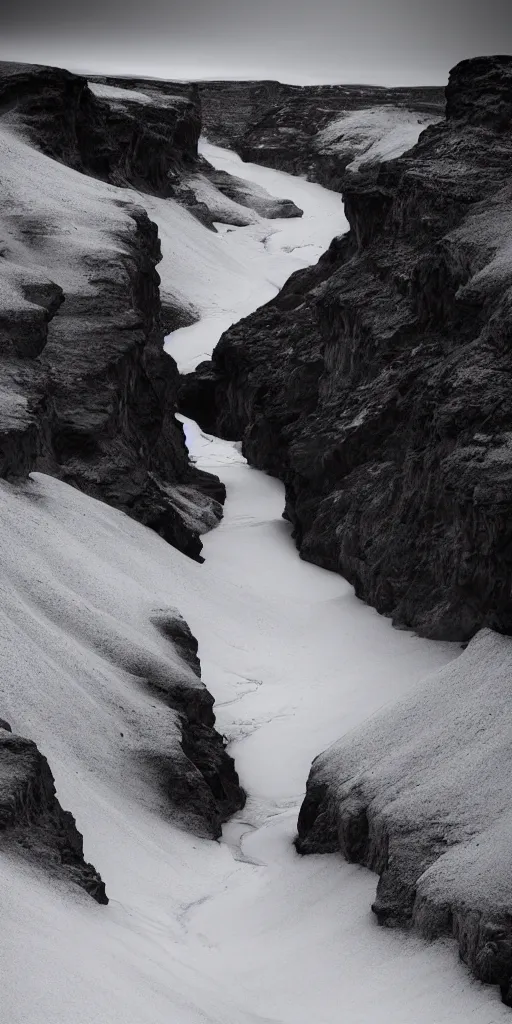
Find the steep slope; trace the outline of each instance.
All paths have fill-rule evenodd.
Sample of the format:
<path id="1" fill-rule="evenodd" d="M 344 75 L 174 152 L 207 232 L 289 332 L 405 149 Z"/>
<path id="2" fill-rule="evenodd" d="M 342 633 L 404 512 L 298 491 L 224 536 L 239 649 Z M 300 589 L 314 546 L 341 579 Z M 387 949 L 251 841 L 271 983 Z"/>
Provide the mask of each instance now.
<path id="1" fill-rule="evenodd" d="M 10 725 L 44 745 L 61 790 L 76 798 L 71 780 L 74 775 L 101 791 L 107 782 L 113 804 L 128 789 L 133 800 L 169 820 L 191 827 L 200 835 L 219 838 L 222 822 L 245 803 L 232 760 L 214 727 L 213 698 L 202 681 L 196 642 L 179 612 L 164 596 L 173 582 L 159 581 L 158 546 L 164 543 L 125 515 L 48 476 L 37 474 L 23 484 L 0 483 L 3 594 L 1 614 L 0 675 L 2 682 L 2 709 Z M 26 843 L 37 849 L 40 826 L 62 819 L 61 833 L 71 833 L 61 812 L 52 810 L 52 781 L 45 761 L 27 741 L 2 736 L 0 759 L 3 780 L 10 779 L 3 767 L 10 742 L 22 744 L 19 764 L 27 763 L 27 782 L 19 781 L 21 797 L 9 802 L 27 809 Z M 88 797 L 82 796 L 72 810 L 88 823 Z M 145 573 L 143 551 L 155 553 Z M 94 829 L 87 828 L 87 840 L 94 843 Z"/>
<path id="2" fill-rule="evenodd" d="M 129 185 L 168 196 L 179 195 L 183 171 L 194 166 L 201 125 L 197 91 L 187 84 L 161 83 L 160 88 L 144 96 L 134 88 L 128 93 L 100 86 L 89 88 L 87 79 L 59 68 L 0 62 L 0 108 L 4 118 L 11 113 L 24 127 L 31 141 L 47 155 L 76 169 L 117 185 Z"/>
<path id="3" fill-rule="evenodd" d="M 84 860 L 82 837 L 71 813 L 63 810 L 56 796 L 53 777 L 45 757 L 41 755 L 34 742 L 12 734 L 11 726 L 2 719 L 0 725 L 0 848 L 3 855 L 19 856 L 45 870 L 50 877 L 77 884 L 102 905 L 108 902 L 104 883 L 95 868 Z"/>
<path id="4" fill-rule="evenodd" d="M 200 93 L 197 85 L 162 80 L 94 77 L 88 81 L 88 92 L 104 111 L 100 129 L 96 115 L 94 124 L 80 141 L 84 162 L 102 176 L 119 184 L 129 183 L 162 196 L 178 198 L 202 221 L 212 227 L 215 220 L 239 225 L 241 210 L 236 210 L 236 220 L 225 220 L 228 205 L 222 198 L 227 198 L 266 217 L 300 216 L 301 211 L 286 199 L 281 200 L 266 193 L 247 192 L 247 182 L 214 171 L 206 160 L 198 158 L 198 143 L 202 122 Z M 108 159 L 101 163 L 98 156 L 98 132 L 101 132 L 100 152 L 109 151 Z M 216 203 L 222 203 L 222 216 L 216 216 Z"/>
<path id="5" fill-rule="evenodd" d="M 377 929 L 367 911 L 375 882 L 369 873 L 331 857 L 297 857 L 291 841 L 307 768 L 312 753 L 389 701 L 414 690 L 423 674 L 449 662 L 458 651 L 398 631 L 356 599 L 343 578 L 298 560 L 286 525 L 278 520 L 284 491 L 278 482 L 249 468 L 235 446 L 204 437 L 187 423 L 187 439 L 202 467 L 221 474 L 229 493 L 224 522 L 205 537 L 205 563 L 198 564 L 131 519 L 52 478 L 37 475 L 29 487 L 2 486 L 2 532 L 9 554 L 7 585 L 9 619 L 21 598 L 15 639 L 21 673 L 4 661 L 2 703 L 15 728 L 36 739 L 52 766 L 61 802 L 74 810 L 88 856 L 102 872 L 111 903 L 104 908 L 31 870 L 21 858 L 0 858 L 5 923 L 0 937 L 5 1015 L 16 1024 L 66 1024 L 77 1005 L 84 1020 L 118 1024 L 187 1024 L 338 1023 L 341 1003 L 352 1024 L 433 1024 L 505 1024 L 509 1011 L 500 1006 L 497 991 L 474 984 L 449 948 Z M 199 640 L 204 678 L 216 696 L 219 727 L 228 737 L 250 797 L 244 811 L 225 828 L 223 842 L 212 842 L 179 828 L 165 789 L 166 758 L 178 750 L 175 714 L 147 683 L 150 677 L 194 682 L 177 650 L 150 620 L 170 616 L 178 605 Z M 3 656 L 13 658 L 12 623 L 2 618 Z M 15 560 L 21 537 L 33 538 L 20 567 Z"/>
<path id="6" fill-rule="evenodd" d="M 0 636 L 2 706 L 19 731 L 36 739 L 52 765 L 60 798 L 74 810 L 89 854 L 106 879 L 111 904 L 104 908 L 33 871 L 22 858 L 2 858 L 3 904 L 2 954 L 3 1010 L 13 1024 L 68 1024 L 71 1016 L 114 1024 L 237 1024 L 339 1022 L 340 1007 L 353 1024 L 412 1024 L 485 1024 L 506 1021 L 495 992 L 476 986 L 444 947 L 384 934 L 373 926 L 366 909 L 373 881 L 363 870 L 340 867 L 335 858 L 298 858 L 290 843 L 307 766 L 312 753 L 389 700 L 412 690 L 425 671 L 444 665 L 457 651 L 398 631 L 354 598 L 351 587 L 339 576 L 298 560 L 281 515 L 283 486 L 248 467 L 235 444 L 219 442 L 186 423 L 187 444 L 201 468 L 220 473 L 230 489 L 226 520 L 205 539 L 206 563 L 199 565 L 138 523 L 56 479 L 38 474 L 27 485 L 0 484 L 5 589 Z M 251 797 L 243 814 L 227 826 L 223 843 L 212 843 L 177 827 L 178 780 L 187 781 L 185 704 L 208 713 L 212 705 L 197 676 L 194 645 L 174 609 L 184 612 L 199 640 L 204 675 L 218 699 L 219 722 L 230 741 Z M 230 284 L 234 318 L 239 295 L 232 281 L 249 283 L 250 261 L 260 255 L 254 275 L 254 303 L 261 293 L 263 260 L 282 274 L 288 260 L 313 258 L 330 222 L 342 215 L 339 195 L 324 196 L 320 187 L 300 180 L 296 191 L 306 198 L 304 219 L 266 225 L 266 239 L 243 227 L 231 252 L 231 270 L 245 242 L 249 254 L 235 279 L 224 264 L 226 300 Z M 171 199 L 151 198 L 177 248 L 162 261 L 166 288 L 192 300 L 200 283 L 201 309 L 213 308 L 219 276 L 204 274 L 199 252 L 189 275 L 180 257 L 207 235 L 222 249 L 223 235 L 209 232 Z M 234 778 L 203 774 L 221 818 L 226 812 L 213 788 Z M 191 775 L 198 798 L 207 795 L 195 770 Z M 316 241 L 313 229 L 315 201 L 320 213 Z M 204 233 L 188 239 L 191 222 Z M 267 169 L 267 182 L 281 178 Z M 275 191 L 286 194 L 288 178 Z"/>
<path id="7" fill-rule="evenodd" d="M 210 363 L 185 382 L 182 409 L 222 437 L 243 438 L 244 452 L 253 464 L 278 476 L 286 483 L 286 511 L 302 556 L 346 576 L 361 597 L 398 622 L 434 638 L 467 639 L 482 625 L 512 632 L 510 501 L 511 406 L 508 393 L 511 265 L 507 232 L 512 210 L 510 189 L 512 57 L 465 61 L 453 70 L 447 90 L 446 121 L 425 130 L 417 146 L 401 158 L 382 165 L 374 182 L 355 179 L 343 192 L 350 233 L 335 242 L 315 268 L 295 274 L 276 298 L 223 335 Z"/>
<path id="8" fill-rule="evenodd" d="M 351 862 L 362 863 L 380 875 L 373 910 L 380 924 L 412 926 L 429 939 L 447 935 L 456 938 L 461 956 L 479 980 L 500 986 L 503 1002 L 512 1007 L 512 946 L 510 860 L 512 806 L 510 796 L 511 759 L 510 740 L 512 645 L 510 639 L 485 630 L 471 641 L 465 653 L 407 699 L 373 717 L 365 726 L 345 736 L 314 761 L 298 823 L 297 849 L 304 854 L 339 851 Z"/>

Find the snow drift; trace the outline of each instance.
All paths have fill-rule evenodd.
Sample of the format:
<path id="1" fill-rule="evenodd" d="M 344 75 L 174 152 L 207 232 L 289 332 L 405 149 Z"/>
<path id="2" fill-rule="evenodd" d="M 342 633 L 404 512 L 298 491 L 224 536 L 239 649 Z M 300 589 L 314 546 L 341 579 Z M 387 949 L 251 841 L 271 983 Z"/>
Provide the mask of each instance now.
<path id="1" fill-rule="evenodd" d="M 380 873 L 374 909 L 380 923 L 391 925 L 410 923 L 429 938 L 452 934 L 457 939 L 461 956 L 480 980 L 500 985 L 504 1001 L 512 1006 L 511 862 L 509 852 L 512 816 L 510 739 L 512 640 L 487 630 L 480 633 L 470 644 L 464 654 L 433 677 L 413 696 L 380 714 L 356 732 L 346 736 L 314 761 L 299 819 L 298 851 L 305 853 L 340 850 L 348 860 L 361 863 Z"/>

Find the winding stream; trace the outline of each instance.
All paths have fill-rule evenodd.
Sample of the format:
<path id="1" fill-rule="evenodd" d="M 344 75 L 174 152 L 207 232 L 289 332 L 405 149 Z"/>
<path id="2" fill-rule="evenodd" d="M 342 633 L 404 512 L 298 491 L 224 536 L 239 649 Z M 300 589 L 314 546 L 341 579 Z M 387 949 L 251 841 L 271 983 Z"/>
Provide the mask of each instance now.
<path id="1" fill-rule="evenodd" d="M 238 446 L 206 435 L 191 421 L 184 421 L 189 450 L 200 466 L 218 474 L 228 487 L 225 516 L 221 526 L 204 538 L 203 584 L 212 604 L 181 594 L 180 605 L 199 641 L 204 678 L 216 698 L 218 725 L 227 736 L 249 799 L 246 808 L 224 828 L 223 845 L 229 849 L 234 869 L 223 882 L 186 909 L 187 952 L 210 978 L 236 994 L 243 1016 L 288 1024 L 381 1024 L 461 1024 L 468 1021 L 488 1024 L 507 1019 L 497 995 L 470 980 L 450 944 L 427 945 L 416 938 L 378 928 L 370 911 L 377 878 L 335 856 L 299 858 L 291 844 L 310 762 L 326 746 L 455 656 L 459 649 L 393 630 L 389 622 L 358 601 L 344 579 L 300 560 L 281 515 L 284 499 L 282 484 L 247 466 Z M 264 281 L 271 279 L 274 289 L 290 271 L 290 255 L 303 265 L 316 259 L 334 233 L 346 230 L 338 196 L 300 179 L 242 162 L 230 153 L 206 145 L 204 154 L 217 166 L 261 184 L 271 193 L 291 198 L 306 211 L 302 221 L 272 222 L 270 239 L 251 227 L 223 234 L 226 245 L 248 245 L 254 269 L 252 298 L 269 299 Z M 168 345 L 186 371 L 211 351 L 222 330 L 241 315 L 235 294 L 231 311 L 224 307 L 221 319 L 207 312 L 199 323 L 170 337 Z"/>

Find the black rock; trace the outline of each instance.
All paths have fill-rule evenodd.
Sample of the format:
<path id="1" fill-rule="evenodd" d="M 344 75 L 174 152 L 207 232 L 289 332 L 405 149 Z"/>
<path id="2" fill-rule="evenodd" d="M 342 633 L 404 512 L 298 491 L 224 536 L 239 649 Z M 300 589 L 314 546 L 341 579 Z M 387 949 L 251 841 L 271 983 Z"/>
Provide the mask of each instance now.
<path id="1" fill-rule="evenodd" d="M 95 868 L 84 860 L 82 835 L 78 832 L 73 814 L 62 809 L 55 793 L 54 780 L 47 761 L 33 742 L 17 735 L 0 735 L 0 849 L 26 857 L 48 872 L 80 886 L 100 904 L 108 903 L 104 883 Z"/>

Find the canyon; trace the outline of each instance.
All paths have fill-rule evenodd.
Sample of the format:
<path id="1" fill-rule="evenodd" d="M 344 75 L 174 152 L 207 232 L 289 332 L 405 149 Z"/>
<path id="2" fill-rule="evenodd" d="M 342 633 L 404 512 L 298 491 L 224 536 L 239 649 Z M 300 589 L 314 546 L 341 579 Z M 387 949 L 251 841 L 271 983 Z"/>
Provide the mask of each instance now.
<path id="1" fill-rule="evenodd" d="M 335 1021 L 341 1005 L 352 1021 L 406 1024 L 506 1021 L 512 1001 L 508 870 L 510 661 L 507 420 L 508 184 L 511 58 L 480 58 L 455 67 L 443 101 L 440 89 L 380 90 L 362 86 L 296 88 L 274 83 L 180 83 L 134 78 L 84 78 L 55 68 L 0 66 L 3 208 L 0 277 L 2 603 L 0 657 L 0 836 L 7 927 L 2 949 L 10 1020 L 65 1023 L 76 1005 L 83 1021 L 286 1022 Z M 472 974 L 455 961 L 456 943 Z M 30 979 L 20 990 L 20 963 Z"/>

